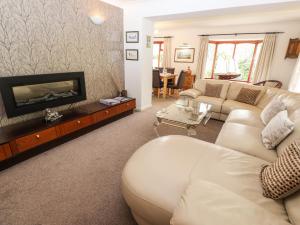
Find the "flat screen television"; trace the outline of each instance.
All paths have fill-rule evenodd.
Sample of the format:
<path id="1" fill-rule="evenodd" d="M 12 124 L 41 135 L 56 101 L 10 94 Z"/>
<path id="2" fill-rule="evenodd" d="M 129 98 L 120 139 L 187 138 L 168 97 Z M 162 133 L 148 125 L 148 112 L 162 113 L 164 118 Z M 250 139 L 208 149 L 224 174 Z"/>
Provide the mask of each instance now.
<path id="1" fill-rule="evenodd" d="M 1 93 L 7 116 L 9 118 L 38 111 L 53 107 L 69 104 L 85 100 L 86 98 L 85 82 L 84 77 L 84 72 L 72 72 L 68 73 L 44 74 L 36 75 L 22 76 L 0 77 L 0 89 Z"/>

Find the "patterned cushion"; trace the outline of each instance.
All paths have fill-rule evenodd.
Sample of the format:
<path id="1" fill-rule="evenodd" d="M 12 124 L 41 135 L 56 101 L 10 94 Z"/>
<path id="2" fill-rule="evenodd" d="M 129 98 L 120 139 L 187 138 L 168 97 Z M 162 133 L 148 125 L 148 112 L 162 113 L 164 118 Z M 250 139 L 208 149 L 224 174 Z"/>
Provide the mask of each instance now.
<path id="1" fill-rule="evenodd" d="M 274 163 L 271 165 L 265 165 L 262 169 L 260 175 L 261 182 L 263 190 L 263 195 L 268 198 L 276 199 L 280 199 L 288 196 L 294 193 L 300 189 L 300 141 L 295 141 L 294 143 L 290 144 Z"/>
<path id="2" fill-rule="evenodd" d="M 273 117 L 281 111 L 282 111 L 286 109 L 286 105 L 278 98 L 274 98 L 263 110 L 260 115 L 261 119 L 265 125 L 267 125 Z"/>
<path id="3" fill-rule="evenodd" d="M 273 149 L 285 139 L 294 129 L 295 124 L 288 118 L 288 114 L 287 110 L 279 112 L 275 117 L 274 116 L 271 120 L 267 125 L 261 132 L 262 140 L 263 143 L 267 149 Z"/>
<path id="4" fill-rule="evenodd" d="M 205 91 L 204 96 L 213 97 L 220 98 L 220 96 L 223 86 L 223 84 L 212 84 L 206 83 Z"/>
<path id="5" fill-rule="evenodd" d="M 252 89 L 246 88 L 242 88 L 239 93 L 236 99 L 236 101 L 237 101 L 248 104 L 253 105 L 255 105 L 256 100 L 259 95 L 261 91 L 259 90 Z"/>

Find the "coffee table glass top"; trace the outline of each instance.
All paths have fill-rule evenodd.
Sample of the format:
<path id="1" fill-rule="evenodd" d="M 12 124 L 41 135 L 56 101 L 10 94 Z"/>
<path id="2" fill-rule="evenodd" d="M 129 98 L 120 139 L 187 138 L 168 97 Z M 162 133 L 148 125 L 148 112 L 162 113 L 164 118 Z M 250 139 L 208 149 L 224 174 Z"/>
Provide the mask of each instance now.
<path id="1" fill-rule="evenodd" d="M 206 103 L 195 102 L 191 104 L 186 104 L 182 101 L 178 101 L 174 104 L 173 104 L 168 107 L 161 110 L 156 113 L 156 117 L 161 120 L 167 120 L 181 123 L 193 126 L 194 125 L 199 125 L 201 122 L 211 110 L 211 105 Z M 186 105 L 193 105 L 191 106 L 184 106 Z"/>

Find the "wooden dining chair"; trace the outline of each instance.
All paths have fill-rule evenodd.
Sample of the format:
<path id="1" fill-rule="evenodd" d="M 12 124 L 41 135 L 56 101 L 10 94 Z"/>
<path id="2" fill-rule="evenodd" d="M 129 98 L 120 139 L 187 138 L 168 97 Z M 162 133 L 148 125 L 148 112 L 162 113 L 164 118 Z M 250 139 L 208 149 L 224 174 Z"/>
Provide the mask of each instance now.
<path id="1" fill-rule="evenodd" d="M 175 68 L 166 68 L 167 72 L 167 73 L 174 74 L 175 74 Z"/>
<path id="2" fill-rule="evenodd" d="M 176 90 L 176 95 L 179 96 L 179 91 L 183 89 L 184 84 L 185 80 L 185 75 L 186 75 L 185 71 L 182 70 L 180 73 L 180 76 L 179 74 L 178 80 L 176 84 L 171 85 L 167 84 L 169 85 L 167 87 L 171 89 L 171 92 L 175 92 Z"/>
<path id="3" fill-rule="evenodd" d="M 158 98 L 160 97 L 161 88 L 163 87 L 163 83 L 160 78 L 160 71 L 155 69 L 153 71 L 153 76 L 152 85 L 154 93 L 156 90 Z"/>

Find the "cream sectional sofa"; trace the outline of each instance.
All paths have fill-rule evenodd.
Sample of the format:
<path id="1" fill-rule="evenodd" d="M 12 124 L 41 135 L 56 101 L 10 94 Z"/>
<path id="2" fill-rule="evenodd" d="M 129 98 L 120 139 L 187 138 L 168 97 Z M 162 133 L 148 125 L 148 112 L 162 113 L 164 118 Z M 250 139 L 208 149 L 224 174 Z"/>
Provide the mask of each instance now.
<path id="1" fill-rule="evenodd" d="M 205 96 L 196 96 L 197 99 L 215 104 L 215 118 L 223 119 L 227 118 L 215 144 L 209 143 L 186 136 L 166 136 L 151 141 L 136 151 L 125 166 L 122 177 L 122 189 L 123 195 L 132 213 L 139 225 L 168 225 L 171 220 L 173 225 L 211 225 L 228 224 L 232 225 L 239 224 L 258 224 L 262 225 L 285 224 L 300 225 L 300 191 L 283 200 L 272 200 L 263 196 L 259 178 L 259 173 L 262 165 L 273 162 L 291 142 L 300 137 L 300 95 L 277 89 L 269 88 L 262 88 L 263 92 L 256 106 L 252 106 L 236 102 L 234 97 L 242 84 L 238 84 L 221 81 L 229 87 L 222 90 L 221 99 L 206 98 Z M 279 96 L 286 105 L 288 110 L 290 119 L 295 122 L 295 131 L 277 146 L 276 150 L 268 150 L 263 146 L 260 135 L 264 125 L 260 119 L 260 112 L 274 96 Z M 239 220 L 229 222 L 219 217 L 227 211 L 234 217 L 238 216 Z M 202 181 L 211 184 L 213 188 L 202 187 L 197 184 Z M 218 186 L 222 195 L 216 196 L 215 186 Z M 198 83 L 198 92 L 203 90 L 202 84 Z M 178 213 L 179 204 L 184 212 Z M 213 206 L 212 212 L 206 210 Z M 204 203 L 205 207 L 199 208 Z"/>

